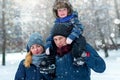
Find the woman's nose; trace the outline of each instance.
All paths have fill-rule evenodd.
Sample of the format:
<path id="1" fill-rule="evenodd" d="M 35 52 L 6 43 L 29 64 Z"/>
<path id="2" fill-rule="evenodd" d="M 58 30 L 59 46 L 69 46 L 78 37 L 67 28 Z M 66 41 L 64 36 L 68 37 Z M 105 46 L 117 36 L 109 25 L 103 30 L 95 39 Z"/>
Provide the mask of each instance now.
<path id="1" fill-rule="evenodd" d="M 33 50 L 37 51 L 39 49 L 36 48 Z"/>

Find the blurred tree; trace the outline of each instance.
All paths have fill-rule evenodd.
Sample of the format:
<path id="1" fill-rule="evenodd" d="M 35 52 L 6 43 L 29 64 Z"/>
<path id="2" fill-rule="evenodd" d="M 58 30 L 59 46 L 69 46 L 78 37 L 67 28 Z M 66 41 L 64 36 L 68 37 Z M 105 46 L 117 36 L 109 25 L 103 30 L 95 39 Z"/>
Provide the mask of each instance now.
<path id="1" fill-rule="evenodd" d="M 3 41 L 3 31 L 2 27 L 3 15 L 4 15 L 4 20 L 5 22 L 4 27 L 6 31 L 6 36 L 5 34 L 6 40 L 6 51 L 9 52 L 25 50 L 26 43 L 30 34 L 33 32 L 37 32 L 41 33 L 44 38 L 44 41 L 49 34 L 52 27 L 53 27 L 54 21 L 55 20 L 53 16 L 52 9 L 54 2 L 58 0 L 50 0 L 52 1 L 46 0 L 23 0 L 6 0 L 5 2 L 6 6 L 5 9 L 2 9 L 2 5 L 0 7 L 0 8 L 2 11 L 0 13 L 1 14 L 0 19 L 0 40 Z M 85 36 L 88 43 L 97 48 L 102 48 L 98 46 L 102 46 L 104 43 L 103 39 L 104 40 L 107 47 L 107 48 L 114 43 L 115 38 L 118 38 L 117 34 L 118 36 L 119 28 L 114 24 L 113 20 L 114 21 L 119 14 L 120 6 L 117 6 L 120 4 L 119 0 L 68 0 L 66 1 L 70 1 L 73 6 L 74 10 L 77 10 L 79 15 L 79 19 L 81 22 L 85 27 L 83 35 Z M 115 37 L 111 40 L 110 36 L 112 32 L 114 35 L 115 33 Z M 100 44 L 94 43 L 98 41 L 102 44 Z M 4 42 L 0 42 L 0 46 L 2 47 L 2 43 Z M 2 13 L 4 10 L 5 14 L 2 15 Z M 0 0 L 0 5 L 1 3 L 2 4 L 2 0 Z M 104 36 L 99 36 L 102 34 Z"/>
<path id="2" fill-rule="evenodd" d="M 2 65 L 5 65 L 5 56 L 6 44 L 6 32 L 5 19 L 5 0 L 2 0 L 2 40 L 3 38 L 2 42 L 3 40 L 2 47 Z"/>
<path id="3" fill-rule="evenodd" d="M 118 1 L 116 0 L 114 0 L 115 10 L 116 14 L 116 18 L 120 20 L 120 12 L 119 14 L 120 10 L 118 6 Z M 119 34 L 120 36 L 120 24 L 118 24 L 118 28 Z"/>

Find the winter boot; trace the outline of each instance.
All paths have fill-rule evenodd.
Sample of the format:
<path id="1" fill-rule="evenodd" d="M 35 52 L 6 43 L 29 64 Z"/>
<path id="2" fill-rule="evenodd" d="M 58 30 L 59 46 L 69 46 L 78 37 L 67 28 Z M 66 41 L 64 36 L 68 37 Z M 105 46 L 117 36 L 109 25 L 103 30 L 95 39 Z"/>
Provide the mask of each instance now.
<path id="1" fill-rule="evenodd" d="M 73 64 L 78 66 L 79 65 L 83 65 L 84 61 L 81 56 L 81 54 L 85 52 L 86 41 L 84 37 L 82 36 L 81 36 L 75 40 L 72 45 L 73 45 L 72 48 L 73 62 Z"/>

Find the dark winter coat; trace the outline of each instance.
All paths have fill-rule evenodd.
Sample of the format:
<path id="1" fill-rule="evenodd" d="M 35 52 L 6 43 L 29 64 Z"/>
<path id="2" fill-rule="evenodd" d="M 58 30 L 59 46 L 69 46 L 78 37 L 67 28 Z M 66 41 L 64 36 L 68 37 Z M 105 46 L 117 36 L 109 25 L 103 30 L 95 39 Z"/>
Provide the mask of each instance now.
<path id="1" fill-rule="evenodd" d="M 75 11 L 74 10 L 72 14 L 67 16 L 64 18 L 57 18 L 55 22 L 56 23 L 68 23 L 73 25 L 74 26 L 71 32 L 71 34 L 69 34 L 68 38 L 72 39 L 70 40 L 76 40 L 74 39 L 79 38 L 79 34 L 80 35 L 83 33 L 84 27 L 81 23 L 78 18 L 78 12 Z"/>
<path id="2" fill-rule="evenodd" d="M 95 71 L 96 72 L 100 73 L 104 72 L 104 71 L 106 68 L 105 62 L 104 61 L 92 47 L 88 44 L 86 46 L 86 51 L 89 52 L 90 52 L 90 56 L 89 57 L 85 57 L 85 64 L 81 66 L 77 66 L 73 65 L 73 58 L 71 53 L 68 53 L 61 57 L 60 56 L 56 56 L 56 76 L 55 80 L 90 80 L 91 70 L 91 69 Z"/>
<path id="3" fill-rule="evenodd" d="M 29 68 L 26 68 L 24 65 L 24 60 L 22 60 L 19 65 L 18 69 L 15 76 L 15 80 L 50 80 L 52 79 L 48 76 L 50 75 L 45 74 L 41 74 L 38 66 L 37 68 L 35 65 L 31 64 Z"/>

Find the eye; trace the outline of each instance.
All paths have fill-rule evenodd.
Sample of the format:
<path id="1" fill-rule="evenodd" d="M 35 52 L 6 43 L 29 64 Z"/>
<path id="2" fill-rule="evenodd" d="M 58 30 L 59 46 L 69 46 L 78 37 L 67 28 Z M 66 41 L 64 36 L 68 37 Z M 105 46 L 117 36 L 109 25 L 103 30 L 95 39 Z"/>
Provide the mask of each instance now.
<path id="1" fill-rule="evenodd" d="M 61 12 L 61 9 L 58 9 L 59 12 Z"/>
<path id="2" fill-rule="evenodd" d="M 41 47 L 41 45 L 36 45 L 37 47 Z"/>
<path id="3" fill-rule="evenodd" d="M 34 46 L 31 46 L 31 49 L 34 49 Z"/>
<path id="4" fill-rule="evenodd" d="M 57 39 L 54 39 L 54 41 L 57 41 Z"/>
<path id="5" fill-rule="evenodd" d="M 62 9 L 65 10 L 67 10 L 67 8 Z"/>
<path id="6" fill-rule="evenodd" d="M 59 37 L 59 40 L 61 40 L 65 37 L 60 36 L 62 37 Z"/>

